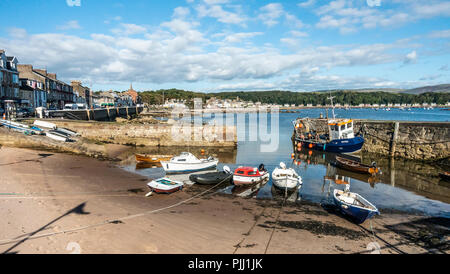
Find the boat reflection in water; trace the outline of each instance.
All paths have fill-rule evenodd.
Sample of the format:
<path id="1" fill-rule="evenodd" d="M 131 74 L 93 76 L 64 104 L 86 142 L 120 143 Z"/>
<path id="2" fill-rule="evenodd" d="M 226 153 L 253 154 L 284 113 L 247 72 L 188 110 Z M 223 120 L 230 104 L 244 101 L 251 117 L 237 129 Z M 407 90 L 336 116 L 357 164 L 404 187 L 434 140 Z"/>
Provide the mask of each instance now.
<path id="1" fill-rule="evenodd" d="M 301 197 L 300 193 L 301 185 L 300 185 L 293 189 L 285 189 L 285 190 L 278 188 L 273 185 L 272 186 L 271 190 L 272 198 L 274 199 L 281 200 L 286 199 L 286 201 L 293 202 L 297 202 L 301 201 Z"/>
<path id="2" fill-rule="evenodd" d="M 136 170 L 152 168 L 160 168 L 162 167 L 161 163 L 151 163 L 140 162 L 136 163 Z"/>

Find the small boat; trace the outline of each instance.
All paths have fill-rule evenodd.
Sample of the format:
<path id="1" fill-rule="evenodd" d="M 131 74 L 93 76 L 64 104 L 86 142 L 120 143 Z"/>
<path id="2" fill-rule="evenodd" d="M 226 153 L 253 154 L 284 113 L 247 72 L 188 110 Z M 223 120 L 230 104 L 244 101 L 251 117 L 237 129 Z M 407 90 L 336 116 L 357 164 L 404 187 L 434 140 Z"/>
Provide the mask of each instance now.
<path id="1" fill-rule="evenodd" d="M 272 181 L 274 186 L 283 189 L 289 190 L 296 189 L 297 187 L 302 185 L 302 178 L 296 173 L 294 169 L 291 168 L 287 169 L 285 163 L 281 162 L 279 167 L 275 168 L 275 169 L 272 173 Z"/>
<path id="2" fill-rule="evenodd" d="M 442 172 L 444 173 L 439 173 L 440 178 L 446 181 L 450 181 L 450 172 Z"/>
<path id="3" fill-rule="evenodd" d="M 57 128 L 56 124 L 48 122 L 37 120 L 35 120 L 33 124 L 36 126 L 41 127 L 53 129 L 56 129 Z"/>
<path id="4" fill-rule="evenodd" d="M 193 172 L 197 171 L 204 170 L 216 167 L 219 161 L 218 159 L 210 156 L 209 158 L 205 159 L 199 159 L 195 156 L 188 152 L 182 152 L 179 156 L 175 156 L 168 161 L 161 161 L 162 166 L 165 171 L 169 173 L 176 173 Z"/>
<path id="5" fill-rule="evenodd" d="M 344 214 L 350 216 L 357 224 L 361 224 L 366 220 L 376 215 L 380 215 L 379 211 L 375 206 L 365 199 L 360 195 L 356 193 L 335 189 L 333 193 L 333 198 L 336 205 L 340 210 Z"/>
<path id="6" fill-rule="evenodd" d="M 58 141 L 67 142 L 71 140 L 67 137 L 67 136 L 59 134 L 59 133 L 53 131 L 49 131 L 45 133 L 47 137 L 48 137 L 54 140 Z"/>
<path id="7" fill-rule="evenodd" d="M 29 126 L 15 122 L 14 122 L 7 120 L 0 120 L 0 125 L 2 125 L 8 128 L 18 131 L 23 131 L 30 130 Z"/>
<path id="8" fill-rule="evenodd" d="M 235 170 L 233 177 L 233 181 L 234 185 L 238 186 L 241 185 L 247 185 L 261 182 L 262 181 L 269 178 L 269 173 L 265 168 L 263 164 L 262 164 L 258 167 L 260 168 L 250 167 L 240 167 Z"/>
<path id="9" fill-rule="evenodd" d="M 60 128 L 58 126 L 56 130 L 69 136 L 79 136 L 79 134 L 78 133 L 73 131 L 66 128 Z"/>
<path id="10" fill-rule="evenodd" d="M 211 185 L 221 183 L 230 183 L 232 179 L 233 175 L 231 172 L 230 168 L 228 166 L 224 166 L 223 171 L 212 172 L 201 174 L 193 174 L 189 176 L 189 180 L 198 184 L 205 185 Z"/>
<path id="11" fill-rule="evenodd" d="M 182 189 L 184 185 L 182 182 L 175 181 L 168 178 L 162 178 L 154 180 L 153 180 L 147 184 L 151 191 L 145 195 L 148 197 L 154 192 L 159 193 L 163 193 L 167 194 L 175 192 Z"/>
<path id="12" fill-rule="evenodd" d="M 335 165 L 340 168 L 349 170 L 354 172 L 363 173 L 374 175 L 381 172 L 381 170 L 377 167 L 375 162 L 372 163 L 372 165 L 368 165 L 360 163 L 360 162 L 348 159 L 342 157 L 336 156 L 336 158 Z"/>
<path id="13" fill-rule="evenodd" d="M 139 154 L 135 154 L 135 157 L 137 162 L 152 163 L 159 163 L 162 161 L 168 161 L 174 156 L 168 155 L 155 155 Z"/>

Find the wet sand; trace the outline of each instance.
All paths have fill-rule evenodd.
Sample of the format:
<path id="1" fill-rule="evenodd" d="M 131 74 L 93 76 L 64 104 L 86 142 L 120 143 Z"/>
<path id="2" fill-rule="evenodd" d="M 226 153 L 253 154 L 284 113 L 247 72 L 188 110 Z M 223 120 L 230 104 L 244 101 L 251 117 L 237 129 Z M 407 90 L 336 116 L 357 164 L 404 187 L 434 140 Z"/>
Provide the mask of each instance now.
<path id="1" fill-rule="evenodd" d="M 156 195 L 146 198 L 148 179 L 116 167 L 113 163 L 80 156 L 2 147 L 0 153 L 0 253 L 70 253 L 74 251 L 84 253 L 224 253 L 228 254 L 269 253 L 369 253 L 378 251 L 383 254 L 410 253 L 447 253 L 449 249 L 449 223 L 446 219 L 407 214 L 400 212 L 385 212 L 362 225 L 355 225 L 330 208 L 304 202 L 299 204 L 289 203 L 283 204 L 282 200 L 259 200 L 209 192 L 178 206 L 152 213 L 156 210 L 179 203 L 205 191 L 209 187 L 188 186 L 181 192 L 170 195 Z"/>

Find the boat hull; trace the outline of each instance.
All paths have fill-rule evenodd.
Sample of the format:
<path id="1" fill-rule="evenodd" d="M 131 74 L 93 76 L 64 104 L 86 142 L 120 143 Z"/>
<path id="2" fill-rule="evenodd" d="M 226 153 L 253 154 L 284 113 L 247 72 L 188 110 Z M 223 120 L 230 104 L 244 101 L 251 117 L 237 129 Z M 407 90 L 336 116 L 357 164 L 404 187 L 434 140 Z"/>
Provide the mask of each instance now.
<path id="1" fill-rule="evenodd" d="M 317 142 L 313 140 L 301 139 L 297 139 L 296 138 L 297 142 L 301 142 L 303 147 L 309 148 L 311 149 L 333 153 L 338 153 L 349 154 L 359 152 L 364 144 L 364 138 L 359 136 L 349 139 L 343 139 L 335 140 L 325 143 Z"/>
<path id="2" fill-rule="evenodd" d="M 356 161 L 351 160 L 340 157 L 336 157 L 335 165 L 340 168 L 348 170 L 354 172 L 365 174 L 376 175 L 379 171 L 380 170 L 376 167 L 363 164 Z"/>
<path id="3" fill-rule="evenodd" d="M 269 173 L 267 172 L 260 176 L 243 176 L 233 175 L 233 184 L 237 186 L 246 185 L 256 184 L 261 182 L 269 178 Z"/>
<path id="4" fill-rule="evenodd" d="M 135 157 L 137 162 L 149 163 L 153 163 L 154 164 L 159 163 L 162 161 L 168 161 L 174 156 L 166 155 L 161 155 L 149 156 L 141 154 L 136 154 Z"/>
<path id="5" fill-rule="evenodd" d="M 168 173 L 185 173 L 198 171 L 205 170 L 216 167 L 218 163 L 218 160 L 214 160 L 212 161 L 205 162 L 199 163 L 176 163 L 165 161 L 161 161 L 162 166 L 164 170 Z"/>
<path id="6" fill-rule="evenodd" d="M 278 188 L 284 190 L 284 189 L 291 190 L 295 189 L 299 186 L 301 185 L 300 180 L 299 179 L 291 178 L 284 178 L 276 179 L 272 178 L 273 185 Z"/>
<path id="7" fill-rule="evenodd" d="M 349 204 L 342 201 L 336 197 L 336 191 L 333 196 L 333 201 L 334 199 L 335 204 L 341 212 L 345 215 L 349 216 L 355 223 L 360 224 L 364 223 L 367 219 L 369 219 L 375 215 L 379 214 L 378 210 L 373 210 L 365 208 L 363 208 Z"/>
<path id="8" fill-rule="evenodd" d="M 147 184 L 148 187 L 152 192 L 164 194 L 168 194 L 173 193 L 177 191 L 182 190 L 183 186 L 183 183 L 170 180 L 171 179 L 164 178 L 160 178 L 162 179 L 154 180 L 152 181 Z"/>
<path id="9" fill-rule="evenodd" d="M 231 182 L 233 175 L 229 174 L 222 171 L 220 172 L 214 172 L 203 174 L 193 174 L 189 176 L 189 180 L 198 184 L 205 185 L 211 185 L 221 183 L 227 183 Z"/>

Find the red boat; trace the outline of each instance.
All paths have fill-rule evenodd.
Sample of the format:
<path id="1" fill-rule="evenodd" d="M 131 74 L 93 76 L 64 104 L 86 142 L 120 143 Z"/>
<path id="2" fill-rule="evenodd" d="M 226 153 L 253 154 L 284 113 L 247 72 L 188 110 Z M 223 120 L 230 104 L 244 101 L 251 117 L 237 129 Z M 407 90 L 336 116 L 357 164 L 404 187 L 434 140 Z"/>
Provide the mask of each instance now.
<path id="1" fill-rule="evenodd" d="M 261 182 L 264 180 L 269 178 L 269 172 L 265 169 L 263 164 L 262 164 L 258 167 L 260 168 L 250 167 L 240 167 L 235 170 L 233 177 L 233 182 L 236 186 L 243 185 L 248 185 Z"/>

